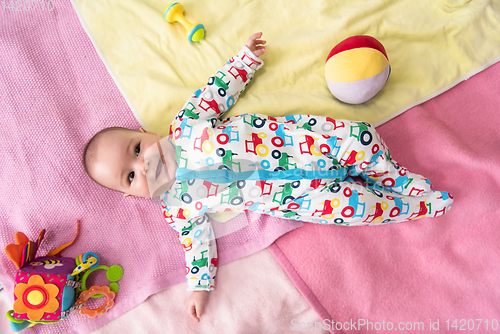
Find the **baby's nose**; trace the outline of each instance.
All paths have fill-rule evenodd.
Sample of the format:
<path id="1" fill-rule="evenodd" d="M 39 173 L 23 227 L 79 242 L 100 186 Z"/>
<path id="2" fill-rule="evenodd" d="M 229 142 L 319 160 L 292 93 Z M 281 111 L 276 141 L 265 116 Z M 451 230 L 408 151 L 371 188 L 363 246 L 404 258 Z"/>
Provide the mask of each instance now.
<path id="1" fill-rule="evenodd" d="M 141 172 L 145 175 L 146 175 L 149 169 L 150 165 L 150 161 L 149 159 L 145 159 L 144 162 L 144 164 L 141 170 Z"/>

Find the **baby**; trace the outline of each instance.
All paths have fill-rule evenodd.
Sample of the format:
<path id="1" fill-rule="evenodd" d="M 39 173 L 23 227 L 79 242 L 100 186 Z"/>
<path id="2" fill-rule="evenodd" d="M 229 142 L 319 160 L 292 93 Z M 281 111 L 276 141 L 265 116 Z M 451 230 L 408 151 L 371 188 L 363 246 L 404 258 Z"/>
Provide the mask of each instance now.
<path id="1" fill-rule="evenodd" d="M 88 175 L 99 184 L 110 189 L 122 192 L 124 196 L 159 197 L 164 216 L 170 226 L 179 233 L 179 239 L 185 251 L 188 290 L 193 291 L 188 300 L 188 312 L 198 322 L 210 290 L 214 289 L 217 266 L 217 255 L 215 239 L 208 213 L 232 211 L 244 212 L 253 211 L 277 217 L 323 224 L 352 226 L 381 224 L 442 215 L 448 211 L 453 201 L 449 193 L 432 191 L 428 179 L 412 173 L 391 159 L 390 152 L 373 127 L 367 123 L 333 119 L 329 117 L 306 115 L 273 117 L 257 114 L 244 114 L 228 119 L 221 119 L 221 115 L 231 108 L 263 62 L 259 57 L 265 53 L 265 41 L 260 39 L 263 33 L 255 33 L 248 40 L 246 46 L 208 80 L 208 85 L 194 92 L 171 123 L 168 139 L 152 133 L 119 128 L 107 128 L 95 135 L 88 143 L 84 155 L 84 163 Z M 365 186 L 355 183 L 351 176 L 364 178 Z"/>

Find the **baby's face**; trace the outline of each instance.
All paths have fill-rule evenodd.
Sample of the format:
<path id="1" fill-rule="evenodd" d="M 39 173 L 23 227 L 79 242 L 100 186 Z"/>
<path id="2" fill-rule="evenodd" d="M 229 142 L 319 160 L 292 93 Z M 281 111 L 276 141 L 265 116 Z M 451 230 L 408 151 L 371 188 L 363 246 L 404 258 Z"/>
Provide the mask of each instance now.
<path id="1" fill-rule="evenodd" d="M 114 130 L 104 133 L 98 140 L 95 161 L 89 167 L 89 172 L 96 181 L 106 187 L 128 194 L 141 197 L 148 197 L 157 196 L 158 191 L 163 188 L 162 192 L 168 190 L 175 180 L 175 173 L 176 161 L 166 161 L 160 148 L 170 144 L 167 139 L 155 134 L 136 131 Z M 163 177 L 162 187 L 155 185 Z M 171 154 L 166 156 L 170 158 Z M 174 148 L 166 148 L 171 150 Z"/>

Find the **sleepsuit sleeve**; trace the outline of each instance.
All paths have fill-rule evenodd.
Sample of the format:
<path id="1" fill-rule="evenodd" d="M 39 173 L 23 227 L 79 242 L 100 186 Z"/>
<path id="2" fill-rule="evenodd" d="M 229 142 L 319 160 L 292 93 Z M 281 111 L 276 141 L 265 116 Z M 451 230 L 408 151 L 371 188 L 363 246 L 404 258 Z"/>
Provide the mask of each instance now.
<path id="1" fill-rule="evenodd" d="M 214 289 L 217 266 L 217 256 L 216 241 L 210 220 L 207 214 L 189 220 L 176 218 L 179 215 L 173 216 L 165 206 L 163 210 L 165 218 L 171 227 L 178 232 L 178 238 L 185 252 L 187 288 L 188 291 L 200 291 L 204 290 L 209 291 Z"/>
<path id="2" fill-rule="evenodd" d="M 205 120 L 216 120 L 233 106 L 236 102 L 240 94 L 253 77 L 256 70 L 263 66 L 263 61 L 257 57 L 244 45 L 241 50 L 237 55 L 233 57 L 212 76 L 209 78 L 206 86 L 195 91 L 175 117 L 174 122 L 179 121 L 184 117 L 193 118 L 200 121 Z"/>

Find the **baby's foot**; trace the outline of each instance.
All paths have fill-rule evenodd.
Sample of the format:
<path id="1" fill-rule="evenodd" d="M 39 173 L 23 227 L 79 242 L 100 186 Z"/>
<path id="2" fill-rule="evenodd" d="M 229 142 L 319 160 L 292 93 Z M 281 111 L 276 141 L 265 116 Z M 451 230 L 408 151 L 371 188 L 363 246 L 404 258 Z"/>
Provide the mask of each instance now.
<path id="1" fill-rule="evenodd" d="M 446 192 L 436 191 L 432 191 L 426 195 L 418 197 L 419 203 L 413 207 L 413 212 L 408 216 L 408 220 L 412 220 L 425 217 L 437 217 L 443 215 L 449 211 L 453 202 L 453 198 L 450 194 Z"/>

